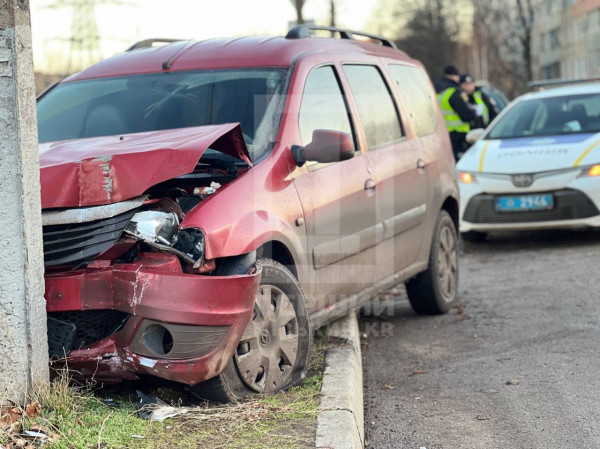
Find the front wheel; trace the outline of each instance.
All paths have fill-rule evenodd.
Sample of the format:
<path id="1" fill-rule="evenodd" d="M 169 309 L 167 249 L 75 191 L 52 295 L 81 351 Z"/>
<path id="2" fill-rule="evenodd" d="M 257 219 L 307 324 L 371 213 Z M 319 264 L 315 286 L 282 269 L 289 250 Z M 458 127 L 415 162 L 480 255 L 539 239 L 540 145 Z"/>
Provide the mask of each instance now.
<path id="1" fill-rule="evenodd" d="M 407 294 L 412 307 L 415 313 L 429 315 L 447 313 L 456 298 L 458 282 L 458 238 L 455 224 L 450 216 L 446 211 L 442 210 L 438 216 L 433 237 L 428 266 L 427 270 L 421 273 L 406 283 Z"/>
<path id="2" fill-rule="evenodd" d="M 255 303 L 252 317 L 245 330 L 231 360 L 218 376 L 194 387 L 195 391 L 200 397 L 220 402 L 230 402 L 243 399 L 259 394 L 270 394 L 297 384 L 303 378 L 308 362 L 312 332 L 304 297 L 300 288 L 292 273 L 282 265 L 270 259 L 258 259 L 262 269 L 261 280 Z"/>

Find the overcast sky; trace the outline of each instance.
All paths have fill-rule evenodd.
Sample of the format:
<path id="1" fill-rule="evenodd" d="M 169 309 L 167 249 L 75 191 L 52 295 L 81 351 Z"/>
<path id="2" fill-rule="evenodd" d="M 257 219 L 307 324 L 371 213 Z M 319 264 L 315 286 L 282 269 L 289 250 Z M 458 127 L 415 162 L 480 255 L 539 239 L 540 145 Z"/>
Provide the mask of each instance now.
<path id="1" fill-rule="evenodd" d="M 107 57 L 121 51 L 137 41 L 151 37 L 203 39 L 213 37 L 265 34 L 276 35 L 286 33 L 290 21 L 295 21 L 295 11 L 290 0 L 98 0 L 96 8 L 96 19 L 101 38 L 102 56 Z M 65 40 L 71 36 L 72 9 L 68 7 L 54 8 L 48 6 L 58 3 L 68 3 L 73 0 L 31 0 L 32 29 L 34 44 L 34 60 L 37 71 L 58 71 L 65 63 L 69 47 Z M 337 25 L 360 30 L 365 28 L 368 20 L 378 0 L 337 0 Z M 307 0 L 303 11 L 305 19 L 315 19 L 318 23 L 327 24 L 329 17 L 329 0 Z"/>

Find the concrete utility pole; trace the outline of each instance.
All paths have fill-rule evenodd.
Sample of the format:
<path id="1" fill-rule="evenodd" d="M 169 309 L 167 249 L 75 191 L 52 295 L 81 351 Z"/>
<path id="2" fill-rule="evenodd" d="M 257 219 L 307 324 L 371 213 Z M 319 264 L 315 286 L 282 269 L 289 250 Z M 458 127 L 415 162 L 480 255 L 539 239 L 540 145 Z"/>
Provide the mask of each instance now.
<path id="1" fill-rule="evenodd" d="M 31 385 L 47 382 L 49 378 L 46 315 L 44 298 L 43 255 L 37 126 L 36 115 L 29 0 L 0 0 L 0 400 L 8 398 L 22 401 Z"/>

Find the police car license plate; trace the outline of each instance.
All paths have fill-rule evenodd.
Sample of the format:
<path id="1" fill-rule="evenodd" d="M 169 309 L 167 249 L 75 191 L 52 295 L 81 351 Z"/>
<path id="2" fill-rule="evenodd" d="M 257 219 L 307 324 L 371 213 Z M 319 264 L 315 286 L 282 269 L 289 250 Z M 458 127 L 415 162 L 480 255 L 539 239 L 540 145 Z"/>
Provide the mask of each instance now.
<path id="1" fill-rule="evenodd" d="M 495 205 L 496 211 L 501 212 L 517 212 L 524 211 L 547 210 L 553 209 L 554 205 L 554 199 L 552 195 L 548 194 L 544 194 L 540 195 L 505 196 L 496 198 Z"/>

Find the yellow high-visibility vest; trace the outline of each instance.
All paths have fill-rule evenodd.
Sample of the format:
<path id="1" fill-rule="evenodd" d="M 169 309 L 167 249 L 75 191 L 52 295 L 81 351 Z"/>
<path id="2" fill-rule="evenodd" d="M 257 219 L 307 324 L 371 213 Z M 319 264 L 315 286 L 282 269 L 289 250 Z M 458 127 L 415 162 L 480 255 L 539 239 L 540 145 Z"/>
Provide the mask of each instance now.
<path id="1" fill-rule="evenodd" d="M 437 98 L 445 120 L 447 129 L 450 132 L 454 131 L 464 133 L 468 133 L 470 130 L 470 124 L 462 121 L 459 116 L 449 103 L 449 99 L 456 90 L 453 86 L 437 94 Z"/>
<path id="2" fill-rule="evenodd" d="M 483 124 L 486 128 L 490 121 L 490 114 L 489 109 L 486 104 L 483 100 L 481 91 L 476 91 L 473 93 L 473 97 L 477 105 L 482 105 L 483 107 L 483 112 L 482 114 Z"/>

